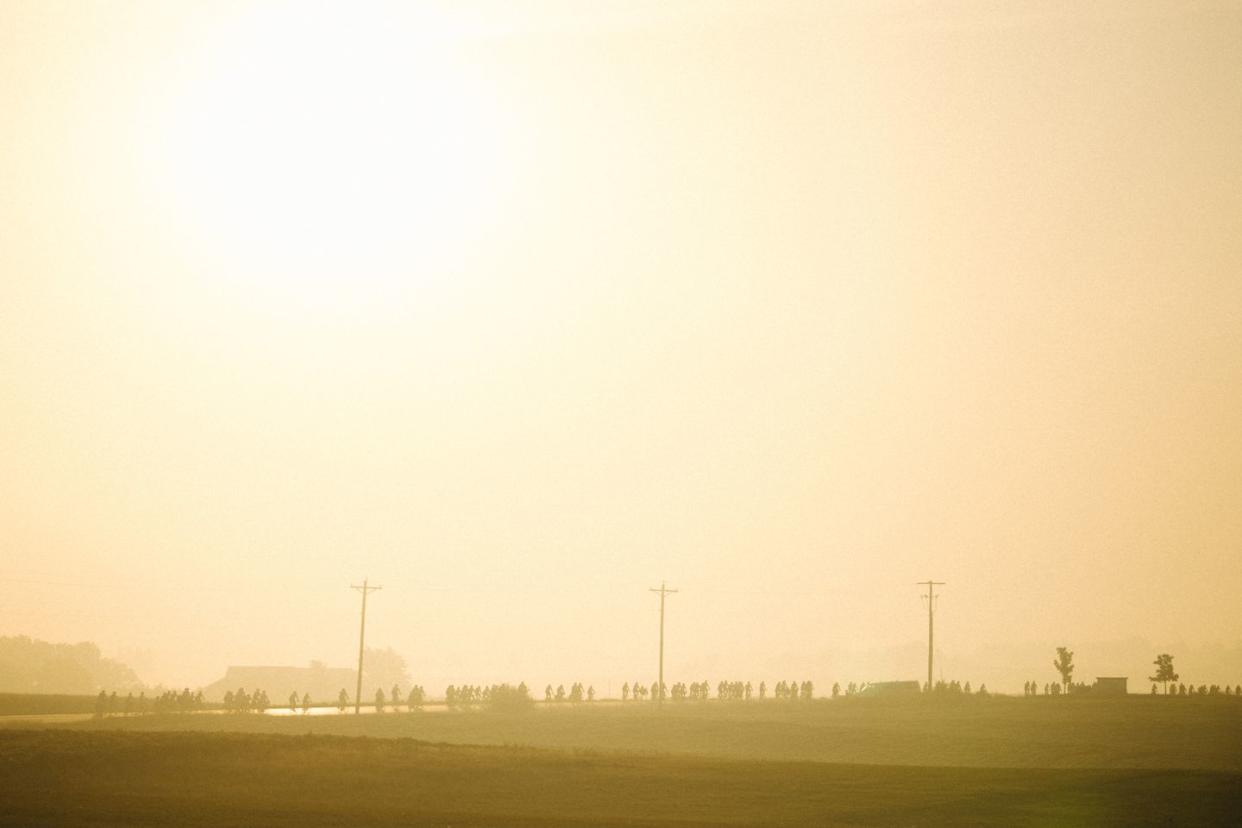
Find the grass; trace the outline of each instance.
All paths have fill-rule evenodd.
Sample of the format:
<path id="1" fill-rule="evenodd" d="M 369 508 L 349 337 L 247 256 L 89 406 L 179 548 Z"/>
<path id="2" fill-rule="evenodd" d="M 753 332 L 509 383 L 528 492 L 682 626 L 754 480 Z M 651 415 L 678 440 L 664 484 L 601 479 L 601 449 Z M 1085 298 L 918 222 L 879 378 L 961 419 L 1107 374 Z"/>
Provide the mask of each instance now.
<path id="1" fill-rule="evenodd" d="M 293 717 L 211 715 L 116 718 L 63 725 L 91 730 L 250 732 L 277 735 L 307 734 L 407 738 L 459 744 L 512 745 L 685 754 L 747 760 L 965 767 L 1182 769 L 1242 772 L 1242 700 L 1206 697 L 1201 699 L 1134 696 L 1120 699 L 1022 698 L 961 699 L 957 701 L 861 699 L 807 703 L 669 704 L 660 712 L 650 704 L 539 707 L 522 715 L 469 712 Z"/>
<path id="2" fill-rule="evenodd" d="M 1100 769 L 1023 769 L 840 765 L 434 744 L 412 740 L 230 733 L 164 733 L 61 729 L 0 731 L 0 825 L 251 825 L 274 826 L 381 825 L 901 825 L 954 824 L 1057 825 L 1228 824 L 1242 808 L 1242 778 L 1237 773 Z"/>
<path id="3" fill-rule="evenodd" d="M 13 715 L 90 713 L 94 711 L 97 699 L 95 695 L 0 693 L 0 715 Z"/>

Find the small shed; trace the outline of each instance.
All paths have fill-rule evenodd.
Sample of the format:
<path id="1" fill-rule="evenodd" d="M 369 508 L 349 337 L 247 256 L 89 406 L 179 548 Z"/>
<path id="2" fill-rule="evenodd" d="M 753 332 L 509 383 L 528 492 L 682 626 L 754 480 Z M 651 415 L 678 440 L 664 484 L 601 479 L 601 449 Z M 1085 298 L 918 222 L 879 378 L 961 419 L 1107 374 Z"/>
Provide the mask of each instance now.
<path id="1" fill-rule="evenodd" d="M 1128 681 L 1128 677 L 1097 677 L 1093 688 L 1093 692 L 1100 695 L 1118 695 L 1125 696 L 1128 692 L 1127 685 Z"/>

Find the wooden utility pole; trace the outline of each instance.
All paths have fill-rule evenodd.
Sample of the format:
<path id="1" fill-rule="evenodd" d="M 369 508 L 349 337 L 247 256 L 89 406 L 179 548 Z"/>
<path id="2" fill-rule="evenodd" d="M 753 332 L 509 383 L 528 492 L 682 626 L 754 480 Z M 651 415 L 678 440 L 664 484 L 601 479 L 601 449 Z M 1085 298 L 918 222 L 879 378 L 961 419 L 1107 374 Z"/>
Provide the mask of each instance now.
<path id="1" fill-rule="evenodd" d="M 662 704 L 664 697 L 664 632 L 665 598 L 666 594 L 677 593 L 677 589 L 668 589 L 663 581 L 659 589 L 652 588 L 648 591 L 660 593 L 659 657 L 657 704 Z"/>
<path id="2" fill-rule="evenodd" d="M 361 621 L 357 681 L 355 701 L 355 713 L 360 714 L 365 640 L 365 632 L 367 597 L 369 592 L 382 590 L 382 586 L 370 587 L 366 578 L 363 585 L 351 585 L 351 588 L 362 592 Z"/>
<path id="3" fill-rule="evenodd" d="M 937 582 L 931 580 L 924 582 L 918 582 L 918 586 L 928 586 L 928 593 L 923 596 L 928 602 L 928 633 L 929 637 L 928 652 L 928 670 L 927 689 L 929 693 L 933 687 L 934 621 L 935 596 L 934 587 L 938 585 L 944 585 L 945 582 Z"/>

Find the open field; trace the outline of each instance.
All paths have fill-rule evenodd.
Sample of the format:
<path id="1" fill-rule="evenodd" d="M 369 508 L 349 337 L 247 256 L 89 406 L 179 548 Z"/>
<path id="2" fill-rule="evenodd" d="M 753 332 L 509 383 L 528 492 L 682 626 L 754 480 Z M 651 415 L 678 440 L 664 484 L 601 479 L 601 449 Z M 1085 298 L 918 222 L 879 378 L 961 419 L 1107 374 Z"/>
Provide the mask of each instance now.
<path id="1" fill-rule="evenodd" d="M 1242 808 L 1242 777 L 1235 773 L 1193 771 L 935 768 L 740 761 L 693 757 L 437 745 L 406 739 L 271 736 L 262 734 L 33 731 L 10 729 L 0 733 L 0 825 L 381 825 L 910 825 L 935 824 L 1076 825 L 1129 824 L 1227 824 Z"/>
<path id="2" fill-rule="evenodd" d="M 32 715 L 89 714 L 94 712 L 97 699 L 95 695 L 42 694 L 34 693 L 0 693 L 0 716 L 21 715 Z"/>
<path id="3" fill-rule="evenodd" d="M 955 700 L 854 699 L 805 703 L 667 704 L 662 712 L 650 704 L 556 705 L 508 715 L 483 711 L 345 716 L 180 715 L 132 717 L 70 723 L 61 727 L 94 730 L 248 732 L 277 735 L 324 735 L 414 738 L 434 742 L 689 754 L 747 760 L 965 767 L 1179 769 L 1242 772 L 1242 699 L 1132 696 L 1120 699 L 1060 698 L 966 698 Z"/>

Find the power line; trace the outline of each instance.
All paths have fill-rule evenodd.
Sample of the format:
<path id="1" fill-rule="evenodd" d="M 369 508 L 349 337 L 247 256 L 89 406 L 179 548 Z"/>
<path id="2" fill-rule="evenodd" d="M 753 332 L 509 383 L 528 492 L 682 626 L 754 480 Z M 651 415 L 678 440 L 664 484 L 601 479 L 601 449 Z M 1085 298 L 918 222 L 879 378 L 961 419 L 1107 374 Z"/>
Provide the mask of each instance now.
<path id="1" fill-rule="evenodd" d="M 659 654 L 658 687 L 657 702 L 662 704 L 665 692 L 664 673 L 664 633 L 665 599 L 666 594 L 677 593 L 677 589 L 668 589 L 662 580 L 661 587 L 657 589 L 653 588 L 649 589 L 650 592 L 658 592 L 660 596 Z"/>
<path id="2" fill-rule="evenodd" d="M 368 579 L 364 579 L 363 585 L 351 585 L 351 588 L 362 593 L 361 620 L 358 667 L 356 695 L 355 700 L 355 711 L 356 715 L 360 713 L 362 686 L 365 632 L 367 598 L 368 593 L 381 590 L 382 586 L 371 587 L 368 583 Z"/>
<path id="3" fill-rule="evenodd" d="M 944 585 L 946 582 L 937 582 L 933 580 L 916 583 L 921 586 L 927 586 L 929 592 L 922 597 L 928 601 L 928 676 L 927 685 L 929 692 L 933 685 L 933 662 L 934 640 L 934 612 L 936 595 L 933 588 L 938 585 Z"/>

